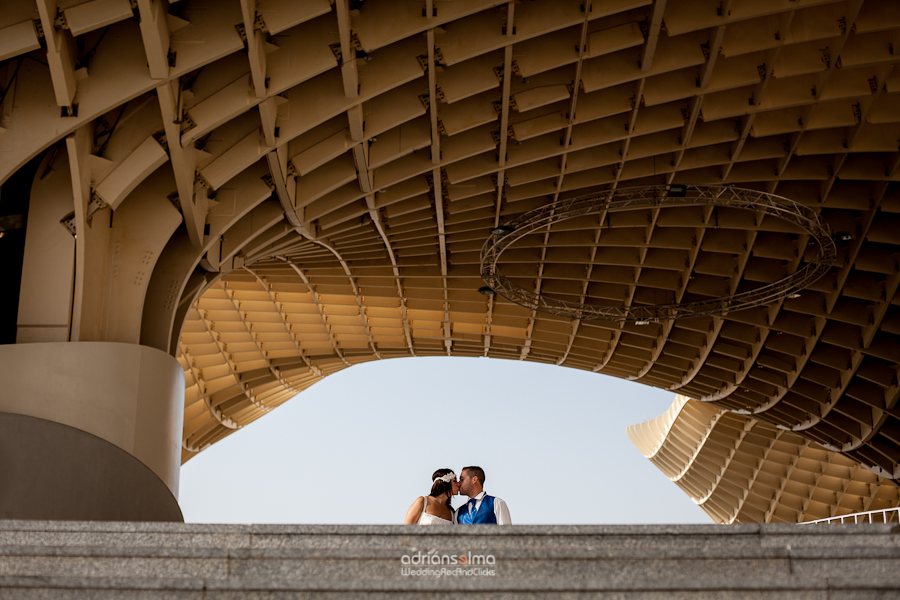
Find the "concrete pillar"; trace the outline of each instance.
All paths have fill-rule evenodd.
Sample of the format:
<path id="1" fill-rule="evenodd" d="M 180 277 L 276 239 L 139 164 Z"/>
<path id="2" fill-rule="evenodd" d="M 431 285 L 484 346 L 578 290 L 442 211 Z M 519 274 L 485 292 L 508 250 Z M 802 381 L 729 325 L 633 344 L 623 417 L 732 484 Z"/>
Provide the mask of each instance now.
<path id="1" fill-rule="evenodd" d="M 107 342 L 53 342 L 0 346 L 3 379 L 0 388 L 0 513 L 0 518 L 177 521 L 183 520 L 177 501 L 184 399 L 184 373 L 177 361 L 166 353 L 146 346 Z"/>

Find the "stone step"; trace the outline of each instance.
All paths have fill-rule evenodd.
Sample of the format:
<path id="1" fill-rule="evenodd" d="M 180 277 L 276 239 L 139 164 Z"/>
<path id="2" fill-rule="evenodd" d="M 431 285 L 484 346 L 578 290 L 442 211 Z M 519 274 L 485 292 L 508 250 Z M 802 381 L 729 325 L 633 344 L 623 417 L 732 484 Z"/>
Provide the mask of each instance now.
<path id="1" fill-rule="evenodd" d="M 473 594 L 493 600 L 510 600 L 524 598 L 584 598 L 618 600 L 655 600 L 690 599 L 745 600 L 749 599 L 790 600 L 858 600 L 868 598 L 897 598 L 900 587 L 900 577 L 873 578 L 835 577 L 816 579 L 784 578 L 747 578 L 741 579 L 715 578 L 699 581 L 684 579 L 673 581 L 650 578 L 615 581 L 595 580 L 547 581 L 540 580 L 528 581 L 500 579 L 451 577 L 411 579 L 400 581 L 372 581 L 349 577 L 343 581 L 274 581 L 266 579 L 226 579 L 218 580 L 153 578 L 149 579 L 126 578 L 0 577 L 0 600 L 71 598 L 98 600 L 129 598 L 144 600 L 222 600 L 236 598 L 244 600 L 366 599 L 403 598 L 471 598 Z"/>
<path id="2" fill-rule="evenodd" d="M 538 544 L 543 548 L 562 546 L 569 548 L 664 548 L 711 547 L 732 548 L 876 547 L 896 547 L 900 528 L 896 524 L 762 525 L 661 525 L 519 526 L 499 528 L 494 526 L 438 527 L 311 525 L 211 525 L 160 523 L 131 523 L 0 520 L 0 546 L 160 547 L 183 548 L 306 548 L 310 549 L 383 548 L 411 548 L 423 546 L 440 551 L 458 549 L 462 539 L 469 549 L 517 549 Z"/>
<path id="3" fill-rule="evenodd" d="M 462 568 L 461 564 L 417 562 L 405 565 L 397 551 L 385 550 L 211 549 L 36 547 L 0 547 L 0 576 L 58 577 L 155 577 L 221 579 L 233 578 L 342 580 L 348 572 L 365 579 L 405 580 L 402 569 L 438 571 Z M 552 549 L 510 550 L 493 553 L 494 565 L 474 561 L 467 565 L 495 570 L 497 577 L 519 580 L 540 580 L 591 578 L 613 580 L 645 577 L 648 572 L 665 579 L 797 577 L 826 577 L 833 573 L 846 572 L 862 577 L 900 574 L 900 548 L 875 548 L 742 549 L 638 549 L 622 552 Z"/>
<path id="4" fill-rule="evenodd" d="M 900 597 L 900 527 L 889 525 L 591 526 L 437 527 L 381 526 L 213 525 L 0 521 L 0 600 L 10 598 L 239 598 L 319 597 L 350 598 L 460 594 L 479 590 L 492 598 L 559 597 L 655 598 L 669 593 L 687 598 L 841 598 Z"/>

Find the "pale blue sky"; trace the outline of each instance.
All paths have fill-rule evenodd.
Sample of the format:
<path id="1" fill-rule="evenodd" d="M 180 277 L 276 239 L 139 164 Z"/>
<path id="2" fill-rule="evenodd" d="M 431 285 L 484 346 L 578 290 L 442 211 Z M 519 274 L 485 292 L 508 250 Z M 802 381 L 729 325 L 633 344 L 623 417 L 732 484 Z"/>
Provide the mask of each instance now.
<path id="1" fill-rule="evenodd" d="M 485 490 L 508 502 L 513 524 L 710 523 L 709 518 L 678 488 L 640 454 L 625 435 L 626 426 L 661 415 L 673 401 L 673 393 L 593 373 L 542 364 L 491 359 L 433 357 L 386 360 L 357 365 L 329 377 L 252 424 L 199 454 L 182 468 L 179 500 L 187 522 L 224 523 L 400 524 L 413 499 L 430 491 L 431 473 L 442 466 L 458 470 L 472 463 L 486 470 Z"/>

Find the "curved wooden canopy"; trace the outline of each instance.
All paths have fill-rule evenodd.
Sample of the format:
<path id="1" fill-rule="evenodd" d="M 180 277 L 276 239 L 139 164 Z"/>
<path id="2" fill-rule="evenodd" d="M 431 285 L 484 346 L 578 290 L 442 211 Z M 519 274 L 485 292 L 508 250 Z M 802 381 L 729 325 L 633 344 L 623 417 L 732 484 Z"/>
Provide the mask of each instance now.
<path id="1" fill-rule="evenodd" d="M 895 480 L 900 478 L 898 259 L 900 236 L 900 72 L 900 8 L 893 0 L 407 0 L 230 0 L 58 0 L 11 0 L 0 7 L 1 182 L 43 151 L 50 172 L 68 157 L 75 212 L 69 221 L 86 268 L 76 277 L 76 297 L 108 302 L 76 302 L 77 339 L 107 339 L 152 345 L 178 355 L 187 376 L 184 461 L 334 371 L 371 359 L 433 355 L 482 356 L 542 362 L 600 372 L 671 390 L 788 430 Z M 837 261 L 828 275 L 796 297 L 721 316 L 636 325 L 571 320 L 528 310 L 497 297 L 480 295 L 479 251 L 493 228 L 516 215 L 558 199 L 613 188 L 671 184 L 729 185 L 774 193 L 815 209 L 841 237 Z M 783 278 L 803 265 L 808 237 L 789 223 L 739 210 L 708 206 L 645 209 L 566 221 L 520 241 L 503 255 L 503 272 L 520 285 L 545 295 L 585 303 L 634 305 L 685 302 L 736 293 Z M 129 226 L 142 235 L 113 237 L 116 229 Z"/>
<path id="2" fill-rule="evenodd" d="M 900 507 L 900 488 L 839 453 L 827 450 L 795 433 L 678 395 L 669 410 L 658 418 L 628 427 L 628 436 L 640 451 L 717 523 L 796 523 Z"/>

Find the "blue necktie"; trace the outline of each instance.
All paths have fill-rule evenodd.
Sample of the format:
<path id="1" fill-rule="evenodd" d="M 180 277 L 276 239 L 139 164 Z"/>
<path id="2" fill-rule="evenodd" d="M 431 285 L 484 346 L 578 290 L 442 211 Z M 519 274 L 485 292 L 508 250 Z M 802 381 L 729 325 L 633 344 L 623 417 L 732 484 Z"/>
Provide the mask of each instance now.
<path id="1" fill-rule="evenodd" d="M 476 499 L 474 498 L 473 498 L 469 500 L 468 505 L 468 511 L 470 517 L 474 514 L 475 510 Z"/>

